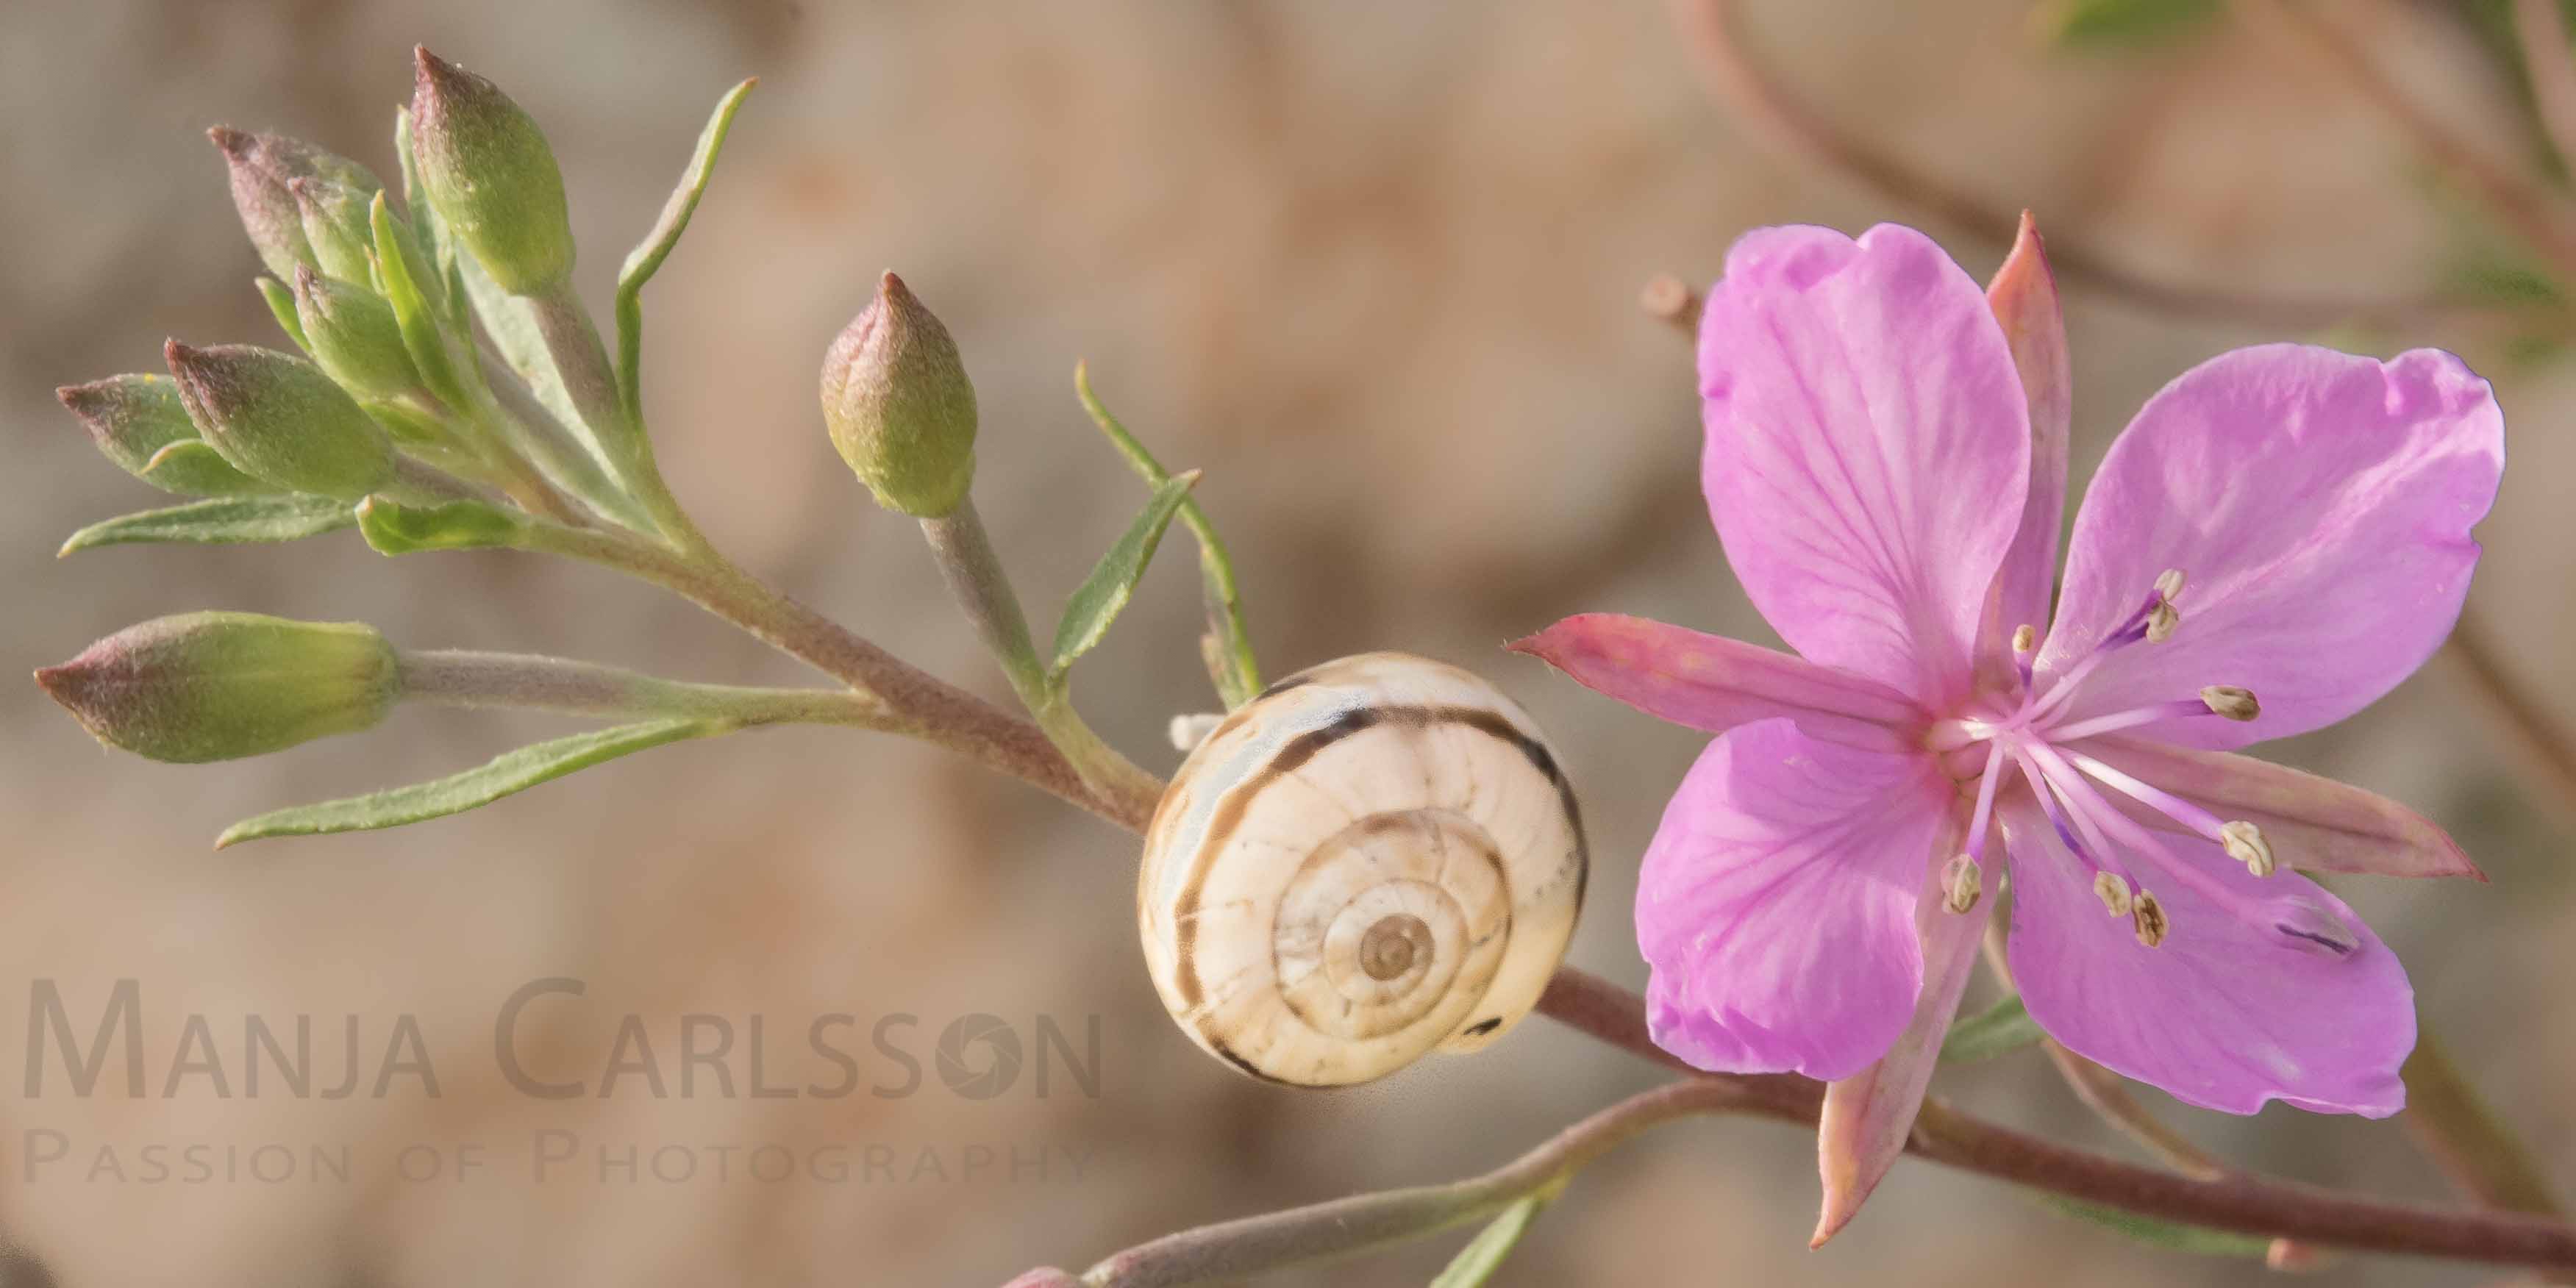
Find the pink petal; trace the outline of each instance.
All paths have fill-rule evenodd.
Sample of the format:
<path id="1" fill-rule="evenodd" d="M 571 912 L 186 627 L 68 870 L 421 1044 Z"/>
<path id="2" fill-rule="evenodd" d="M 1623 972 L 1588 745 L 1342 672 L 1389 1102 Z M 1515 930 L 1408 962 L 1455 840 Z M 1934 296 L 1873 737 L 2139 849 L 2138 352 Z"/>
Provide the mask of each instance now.
<path id="1" fill-rule="evenodd" d="M 1937 708 L 1952 705 L 1969 686 L 1971 649 L 1992 580 L 2014 533 L 2028 486 L 2030 437 L 2024 393 L 1984 293 L 1934 243 L 1911 229 L 1881 224 L 1856 241 L 1824 228 L 1761 229 L 1738 240 L 1704 308 L 1699 355 L 1706 434 L 1702 481 L 1720 537 L 1746 593 L 1786 641 L 1811 661 L 1861 674 Z"/>
<path id="2" fill-rule="evenodd" d="M 1901 1155 L 1939 1059 L 1942 1044 L 1974 966 L 1991 905 L 1982 903 L 1965 915 L 1944 911 L 1938 894 L 1928 890 L 1918 901 L 1917 914 L 1924 964 L 1924 980 L 1911 1021 L 1882 1060 L 1857 1075 L 1828 1084 L 1819 1129 L 1819 1156 L 1824 1198 L 1811 1247 L 1821 1246 L 1849 1222 Z"/>
<path id="3" fill-rule="evenodd" d="M 2013 248 L 1987 288 L 1987 300 L 2004 335 L 2027 406 L 2031 433 L 2028 493 L 2013 540 L 1998 571 L 1981 640 L 1984 657 L 1999 678 L 2013 675 L 2009 639 L 2019 625 L 2047 628 L 2067 488 L 2071 402 L 2071 365 L 2064 321 L 2056 286 L 2031 214 L 2024 212 Z"/>
<path id="4" fill-rule="evenodd" d="M 1823 742 L 1778 718 L 1741 726 L 1714 741 L 1680 785 L 1643 860 L 1636 914 L 1641 951 L 1653 969 L 1648 995 L 1650 1031 L 1661 1047 L 1699 1068 L 1739 1072 L 1793 1071 L 1824 1080 L 1850 1077 L 1885 1055 L 1912 1017 L 1924 973 L 1913 913 L 1958 797 L 1929 757 L 1882 754 Z"/>
<path id="5" fill-rule="evenodd" d="M 2191 698 L 2206 684 L 2241 685 L 2257 693 L 2263 713 L 2250 723 L 2195 716 L 2143 727 L 2139 735 L 2221 749 L 2325 727 L 2370 704 L 2417 668 L 2452 629 L 2480 551 L 2469 530 L 2489 511 L 2502 469 L 2502 419 L 2486 383 L 2448 353 L 2414 350 L 2386 364 L 2310 346 L 2272 345 L 2226 353 L 2184 374 L 2149 401 L 2106 458 L 2076 519 L 2058 622 L 2039 658 L 2042 672 L 2062 671 L 2129 616 L 2165 568 L 2185 571 L 2180 628 L 2167 643 L 2133 645 L 2106 659 L 2069 704 L 2072 718 Z"/>
<path id="6" fill-rule="evenodd" d="M 1822 667 L 1790 654 L 1636 617 L 1605 613 L 1573 616 L 1508 647 L 1540 658 L 1584 685 L 1671 723 L 1715 733 L 1757 720 L 1790 716 L 1809 734 L 1828 741 L 1894 751 L 1906 744 L 1892 726 L 1919 725 L 1926 717 L 1905 698 L 1866 678 Z"/>
<path id="7" fill-rule="evenodd" d="M 2441 827 L 2392 800 L 2353 786 L 2246 756 L 2110 738 L 2085 741 L 2076 748 L 2144 781 L 2187 798 L 2225 819 L 2251 821 L 2260 828 L 2280 864 L 2301 869 L 2401 877 L 2467 877 L 2484 883 L 2485 876 Z"/>
<path id="8" fill-rule="evenodd" d="M 2262 914 L 2250 920 L 2221 906 L 2178 879 L 2158 879 L 2152 866 L 2134 869 L 2166 910 L 2170 930 L 2156 948 L 2137 942 L 2128 919 L 2109 917 L 2091 887 L 2091 873 L 2062 845 L 2028 793 L 2014 793 L 2002 811 L 2014 889 L 2009 961 L 2032 1018 L 2068 1049 L 2127 1077 L 2157 1086 L 2189 1104 L 2248 1115 L 2273 1098 L 2308 1110 L 2385 1117 L 2402 1109 L 2405 1094 L 2398 1070 L 2416 1040 L 2411 988 L 2400 963 L 2347 906 L 2316 884 L 2286 871 L 2259 879 L 2198 837 L 2166 837 L 2172 848 Z M 2339 920 L 2350 947 L 2341 955 L 2272 929 L 2283 918 Z"/>

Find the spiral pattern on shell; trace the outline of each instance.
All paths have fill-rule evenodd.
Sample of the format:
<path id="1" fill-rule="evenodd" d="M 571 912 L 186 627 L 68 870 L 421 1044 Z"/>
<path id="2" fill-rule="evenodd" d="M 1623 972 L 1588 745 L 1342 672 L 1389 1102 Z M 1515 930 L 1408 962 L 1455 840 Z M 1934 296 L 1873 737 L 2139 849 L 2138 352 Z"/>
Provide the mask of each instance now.
<path id="1" fill-rule="evenodd" d="M 1343 1085 L 1382 1077 L 1435 1048 L 1470 1051 L 1497 1039 L 1533 1007 L 1565 951 L 1583 895 L 1588 863 L 1574 794 L 1527 714 L 1486 681 L 1452 666 L 1402 654 L 1375 652 L 1325 664 L 1285 679 L 1224 720 L 1180 767 L 1149 828 L 1139 888 L 1139 920 L 1150 971 L 1169 1011 L 1200 1046 L 1254 1077 L 1301 1085 Z"/>

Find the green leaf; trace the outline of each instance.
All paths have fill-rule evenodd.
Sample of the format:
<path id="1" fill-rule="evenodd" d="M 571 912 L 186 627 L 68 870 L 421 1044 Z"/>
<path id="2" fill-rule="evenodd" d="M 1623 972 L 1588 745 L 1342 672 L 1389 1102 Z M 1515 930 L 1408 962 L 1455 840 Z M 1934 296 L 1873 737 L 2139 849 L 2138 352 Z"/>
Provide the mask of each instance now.
<path id="1" fill-rule="evenodd" d="M 93 547 L 134 543 L 238 544 L 293 541 L 350 526 L 356 520 L 349 503 L 312 496 L 243 496 L 211 499 L 180 506 L 122 516 L 86 527 L 72 535 L 58 552 L 58 557 Z"/>
<path id="2" fill-rule="evenodd" d="M 2033 23 L 2043 39 L 2062 47 L 2087 50 L 2107 50 L 2151 44 L 2184 36 L 2221 13 L 2222 0 L 2043 0 L 2033 15 Z"/>
<path id="3" fill-rule="evenodd" d="M 1096 646 L 1128 601 L 1151 560 L 1162 537 L 1199 475 L 1196 470 L 1163 481 L 1143 510 L 1070 598 L 1056 631 L 1050 674 L 1060 678 L 1076 659 Z"/>
<path id="4" fill-rule="evenodd" d="M 1985 1012 L 1953 1025 L 1942 1047 L 1940 1058 L 1945 1062 L 1970 1063 L 2005 1055 L 2041 1041 L 2046 1035 L 2029 1016 L 2021 996 L 2007 997 Z"/>
<path id="5" fill-rule="evenodd" d="M 255 278 L 255 285 L 282 329 L 301 351 L 308 353 L 312 350 L 301 324 L 291 289 L 276 278 L 263 275 Z"/>
<path id="6" fill-rule="evenodd" d="M 404 345 L 422 379 L 434 393 L 454 407 L 468 407 L 474 403 L 461 381 L 433 301 L 421 286 L 429 271 L 408 231 L 395 222 L 382 192 L 377 193 L 370 211 L 378 269 L 384 280 L 385 297 L 392 306 Z"/>
<path id="7" fill-rule="evenodd" d="M 729 722 L 688 719 L 663 719 L 598 730 L 517 749 L 475 769 L 445 778 L 357 797 L 275 811 L 237 823 L 223 833 L 215 845 L 219 849 L 245 841 L 282 836 L 315 835 L 388 828 L 452 815 L 479 807 L 590 766 L 667 743 L 730 731 Z"/>
<path id="8" fill-rule="evenodd" d="M 705 189 L 736 112 L 757 81 L 755 77 L 737 84 L 719 100 L 699 139 L 691 159 L 656 222 L 643 241 L 631 251 L 621 267 L 615 299 L 615 316 L 618 335 L 618 378 L 622 402 L 629 416 L 640 421 L 640 292 L 668 256 L 688 224 Z"/>
<path id="9" fill-rule="evenodd" d="M 2032 1196 L 2051 1210 L 2113 1231 L 2136 1242 L 2176 1251 L 2203 1255 L 2260 1258 L 2267 1256 L 2272 1238 L 2172 1222 L 2111 1207 L 2055 1195 L 2039 1194 Z"/>
<path id="10" fill-rule="evenodd" d="M 373 495 L 360 503 L 355 514 L 362 535 L 371 547 L 388 556 L 426 551 L 492 547 L 510 545 L 526 527 L 523 517 L 477 500 L 466 499 L 431 505 L 408 505 L 383 495 Z"/>
<path id="11" fill-rule="evenodd" d="M 1240 599 L 1230 555 L 1201 506 L 1192 500 L 1183 502 L 1179 517 L 1191 529 L 1199 544 L 1202 587 L 1210 628 L 1202 640 L 1203 659 L 1217 692 L 1230 711 L 1251 701 L 1262 689 L 1260 673 L 1243 620 Z M 1169 477 L 1163 467 L 1105 406 L 1090 387 L 1086 364 L 1078 362 L 1074 373 L 1077 397 L 1095 424 L 1149 486 L 1160 487 Z"/>
<path id="12" fill-rule="evenodd" d="M 1432 1283 L 1430 1288 L 1479 1288 L 1488 1282 L 1524 1235 L 1535 1218 L 1553 1196 L 1553 1187 L 1525 1196 L 1508 1207 L 1471 1240 Z"/>

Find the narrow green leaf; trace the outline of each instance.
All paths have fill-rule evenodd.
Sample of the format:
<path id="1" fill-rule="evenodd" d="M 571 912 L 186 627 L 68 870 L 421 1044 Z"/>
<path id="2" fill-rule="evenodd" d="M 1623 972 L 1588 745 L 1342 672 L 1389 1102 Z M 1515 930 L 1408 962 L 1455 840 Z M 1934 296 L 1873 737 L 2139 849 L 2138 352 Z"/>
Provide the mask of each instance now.
<path id="1" fill-rule="evenodd" d="M 2016 995 L 2005 999 L 1983 1013 L 1954 1024 L 1942 1046 L 1940 1060 L 1955 1063 L 1971 1063 L 2007 1054 L 2037 1043 L 2046 1035 L 2029 1016 L 2020 996 Z"/>
<path id="2" fill-rule="evenodd" d="M 58 557 L 93 547 L 134 543 L 236 544 L 292 541 L 350 526 L 356 519 L 348 503 L 314 496 L 242 496 L 211 499 L 175 507 L 126 515 L 86 527 L 72 535 L 58 551 Z"/>
<path id="3" fill-rule="evenodd" d="M 2152 44 L 2185 35 L 2220 14 L 2222 0 L 2043 0 L 2031 17 L 2041 38 L 2060 47 L 2093 50 L 2108 50 Z"/>
<path id="4" fill-rule="evenodd" d="M 719 100 L 699 139 L 691 159 L 656 222 L 643 241 L 630 252 L 621 268 L 615 299 L 615 317 L 618 334 L 618 380 L 622 402 L 629 416 L 640 421 L 640 292 L 668 256 L 688 224 L 705 189 L 736 112 L 757 81 L 755 77 L 737 84 Z"/>
<path id="5" fill-rule="evenodd" d="M 1264 687 L 1242 615 L 1240 598 L 1230 556 L 1203 509 L 1195 500 L 1184 501 L 1179 514 L 1199 543 L 1203 596 L 1211 629 L 1203 639 L 1203 658 L 1215 688 L 1229 711 L 1250 702 Z M 1157 460 L 1106 407 L 1091 389 L 1085 363 L 1076 363 L 1075 378 L 1077 397 L 1094 423 L 1149 486 L 1159 487 L 1170 477 Z"/>
<path id="6" fill-rule="evenodd" d="M 304 332 L 296 308 L 291 289 L 275 278 L 263 275 L 255 278 L 255 285 L 282 329 L 300 350 L 310 353 L 310 345 Z"/>
<path id="7" fill-rule="evenodd" d="M 426 551 L 492 547 L 510 545 L 526 526 L 523 517 L 476 500 L 467 499 L 431 505 L 410 505 L 377 494 L 358 504 L 356 515 L 361 534 L 372 548 L 388 556 Z"/>
<path id="8" fill-rule="evenodd" d="M 1126 605 L 1151 560 L 1166 530 L 1199 477 L 1197 470 L 1163 481 L 1142 511 L 1070 598 L 1056 631 L 1050 673 L 1060 678 L 1075 660 L 1097 644 Z"/>
<path id="9" fill-rule="evenodd" d="M 280 810 L 236 823 L 219 837 L 216 848 L 269 837 L 328 834 L 395 827 L 461 813 L 605 761 L 676 741 L 724 732 L 733 727 L 726 722 L 667 718 L 594 731 L 520 748 L 477 768 L 450 777 L 357 797 Z"/>
<path id="10" fill-rule="evenodd" d="M 1507 1208 L 1474 1237 L 1432 1283 L 1430 1288 L 1480 1288 L 1492 1278 L 1554 1193 L 1550 1189 L 1525 1196 Z"/>
<path id="11" fill-rule="evenodd" d="M 2166 1249 L 2202 1255 L 2261 1258 L 2268 1254 L 2271 1238 L 2166 1221 L 2107 1206 L 2049 1194 L 2035 1194 L 2040 1204 L 2061 1214 L 2105 1228 L 2137 1242 Z"/>
<path id="12" fill-rule="evenodd" d="M 473 402 L 458 376 L 451 350 L 433 301 L 421 285 L 429 271 L 408 231 L 395 222 L 382 192 L 377 194 L 369 212 L 375 240 L 376 264 L 384 280 L 385 296 L 393 308 L 406 350 L 427 386 L 453 407 L 467 407 Z"/>

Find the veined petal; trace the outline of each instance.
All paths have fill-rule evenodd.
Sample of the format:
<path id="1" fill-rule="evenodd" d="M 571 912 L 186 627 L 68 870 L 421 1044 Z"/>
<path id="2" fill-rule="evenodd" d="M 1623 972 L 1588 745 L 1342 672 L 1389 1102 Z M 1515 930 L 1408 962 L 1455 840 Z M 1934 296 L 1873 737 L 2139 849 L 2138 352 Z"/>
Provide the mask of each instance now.
<path id="1" fill-rule="evenodd" d="M 1758 719 L 1793 717 L 1803 731 L 1826 741 L 1893 751 L 1906 745 L 1896 729 L 1927 719 L 1909 700 L 1866 678 L 1820 666 L 1790 654 L 1637 617 L 1600 613 L 1569 617 L 1508 647 L 1539 658 L 1586 686 L 1669 722 L 1718 734 Z"/>
<path id="2" fill-rule="evenodd" d="M 2068 719 L 2189 698 L 2206 684 L 2243 685 L 2260 697 L 2261 716 L 2248 723 L 2188 716 L 2142 727 L 2136 736 L 2223 749 L 2315 729 L 2356 713 L 2415 671 L 2455 624 L 2480 549 L 2469 533 L 2493 503 L 2503 460 L 2502 418 L 2487 384 L 2451 354 L 2418 349 L 2385 363 L 2309 346 L 2272 345 L 2226 353 L 2187 372 L 2149 401 L 2107 456 L 2076 519 L 2058 620 L 2038 661 L 2043 677 L 2071 665 L 2132 614 L 2165 568 L 2188 574 L 2171 640 L 2125 648 L 2104 659 L 2069 703 Z"/>
<path id="3" fill-rule="evenodd" d="M 1824 228 L 1761 229 L 1738 240 L 1703 310 L 1699 360 L 1706 438 L 1702 480 L 1715 523 L 1737 576 L 1756 606 L 1794 649 L 1812 661 L 1861 674 L 1937 708 L 1962 698 L 1971 680 L 1971 651 L 1993 576 L 2013 538 L 2028 484 L 2031 445 L 2025 397 L 2001 329 L 1977 285 L 1929 239 L 1911 229 L 1881 224 L 1856 241 Z"/>
<path id="4" fill-rule="evenodd" d="M 2075 748 L 2143 781 L 2184 797 L 2225 819 L 2250 821 L 2260 828 L 2282 865 L 2301 869 L 2400 877 L 2467 877 L 2484 883 L 2486 877 L 2441 827 L 2395 801 L 2357 787 L 2251 757 L 2117 738 L 2101 738 L 2078 743 Z M 2158 814 L 2148 821 L 2171 825 Z"/>
<path id="5" fill-rule="evenodd" d="M 1738 1072 L 1792 1071 L 1828 1081 L 1852 1076 L 1884 1056 L 1910 1022 L 1924 976 L 1914 910 L 1955 812 L 1956 791 L 1928 756 L 1873 753 L 1805 735 L 1788 719 L 1742 725 L 1711 743 L 1679 787 L 1643 860 L 1636 915 L 1641 950 L 1653 970 L 1648 997 L 1650 1031 L 1663 1049 L 1702 1069 Z"/>
<path id="6" fill-rule="evenodd" d="M 1902 1153 L 1938 1062 L 1943 1042 L 1975 964 L 1991 904 L 1982 904 L 1961 915 L 1944 910 L 1938 891 L 1928 891 L 1918 900 L 1917 917 L 1924 964 L 1923 983 L 1911 1021 L 1884 1057 L 1861 1073 L 1827 1085 L 1819 1128 L 1819 1157 L 1824 1199 L 1810 1247 L 1821 1246 L 1850 1221 Z"/>
<path id="7" fill-rule="evenodd" d="M 2064 320 L 2056 285 L 2032 216 L 2025 210 L 2013 248 L 1987 288 L 1987 300 L 2005 337 L 2028 409 L 2031 436 L 2028 494 L 2011 544 L 1996 575 L 1992 598 L 1981 635 L 1981 655 L 1999 678 L 2013 675 L 2009 638 L 2024 623 L 2043 630 L 2048 626 L 2067 487 L 2071 409 L 2071 366 Z"/>
<path id="8" fill-rule="evenodd" d="M 2398 1071 L 2417 1034 L 2410 986 L 2397 959 L 2341 900 L 2288 871 L 2258 879 L 2198 837 L 2165 837 L 2171 848 L 2264 916 L 2248 919 L 2177 879 L 2152 885 L 2168 926 L 2159 946 L 2142 946 L 2127 919 L 2107 917 L 2085 866 L 2065 849 L 2031 797 L 2016 792 L 2001 810 L 2015 889 L 2008 960 L 2032 1018 L 2074 1053 L 2203 1108 L 2249 1115 L 2274 1098 L 2307 1110 L 2385 1117 L 2402 1109 L 2405 1093 Z M 2336 926 L 2344 950 L 2319 948 L 2275 926 Z"/>

